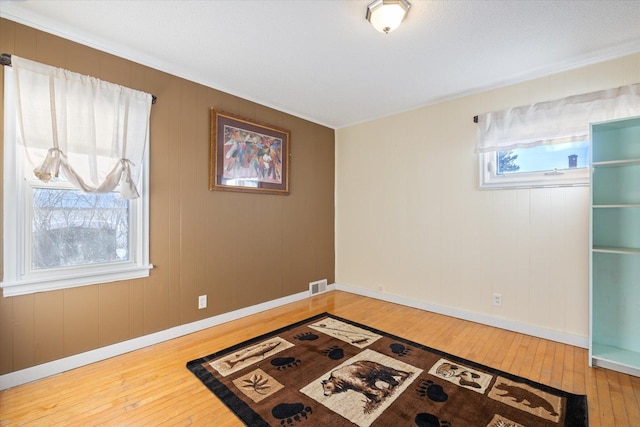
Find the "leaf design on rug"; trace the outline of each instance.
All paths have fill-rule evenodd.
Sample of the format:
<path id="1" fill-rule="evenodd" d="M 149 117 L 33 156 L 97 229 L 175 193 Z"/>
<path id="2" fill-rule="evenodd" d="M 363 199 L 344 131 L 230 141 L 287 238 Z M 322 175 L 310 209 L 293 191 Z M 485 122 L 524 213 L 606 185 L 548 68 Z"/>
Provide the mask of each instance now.
<path id="1" fill-rule="evenodd" d="M 503 421 L 504 420 L 500 420 L 494 425 L 489 427 L 516 427 L 516 424 L 511 423 Z"/>
<path id="2" fill-rule="evenodd" d="M 268 384 L 270 379 L 265 378 L 261 375 L 254 375 L 249 379 L 243 380 L 244 385 L 241 387 L 248 389 L 252 389 L 257 393 L 263 395 L 267 394 L 262 392 L 267 390 L 272 387 Z"/>
<path id="3" fill-rule="evenodd" d="M 489 424 L 488 423 L 487 427 L 524 427 L 524 426 L 508 419 L 498 414 L 495 414 L 493 418 Z"/>

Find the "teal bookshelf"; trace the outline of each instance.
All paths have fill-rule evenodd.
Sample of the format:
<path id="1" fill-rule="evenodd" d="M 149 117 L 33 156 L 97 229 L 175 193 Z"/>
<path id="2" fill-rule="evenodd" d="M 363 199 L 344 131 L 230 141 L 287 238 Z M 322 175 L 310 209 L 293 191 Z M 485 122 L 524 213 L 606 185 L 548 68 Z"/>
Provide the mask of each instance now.
<path id="1" fill-rule="evenodd" d="M 590 268 L 590 337 L 589 366 L 604 367 L 640 377 L 640 118 L 628 119 L 592 125 L 591 151 L 592 155 L 590 241 L 591 245 Z"/>

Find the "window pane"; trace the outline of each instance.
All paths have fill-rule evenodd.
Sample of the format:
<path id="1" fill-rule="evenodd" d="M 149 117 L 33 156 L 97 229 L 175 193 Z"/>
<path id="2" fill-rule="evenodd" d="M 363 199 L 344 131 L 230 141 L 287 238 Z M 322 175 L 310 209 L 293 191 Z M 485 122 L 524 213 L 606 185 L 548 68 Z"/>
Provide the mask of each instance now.
<path id="1" fill-rule="evenodd" d="M 125 261 L 129 259 L 129 202 L 121 198 L 118 193 L 96 194 L 88 194 L 77 190 L 42 188 L 33 188 L 32 253 L 32 269 L 42 269 L 58 267 Z"/>
<path id="2" fill-rule="evenodd" d="M 578 142 L 549 145 L 545 145 L 531 148 L 519 149 L 498 152 L 497 157 L 497 175 L 536 172 L 581 168 L 586 168 L 588 165 L 588 155 L 589 141 Z"/>

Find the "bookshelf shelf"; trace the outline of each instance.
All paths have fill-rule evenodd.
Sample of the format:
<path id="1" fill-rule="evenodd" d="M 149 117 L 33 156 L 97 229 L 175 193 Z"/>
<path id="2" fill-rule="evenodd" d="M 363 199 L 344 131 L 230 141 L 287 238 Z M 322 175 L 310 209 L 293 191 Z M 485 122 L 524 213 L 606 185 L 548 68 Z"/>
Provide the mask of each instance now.
<path id="1" fill-rule="evenodd" d="M 631 119 L 592 125 L 592 157 L 590 239 L 591 244 L 590 267 L 590 351 L 589 364 L 640 376 L 640 334 L 636 333 L 640 321 L 640 272 L 640 118 Z"/>

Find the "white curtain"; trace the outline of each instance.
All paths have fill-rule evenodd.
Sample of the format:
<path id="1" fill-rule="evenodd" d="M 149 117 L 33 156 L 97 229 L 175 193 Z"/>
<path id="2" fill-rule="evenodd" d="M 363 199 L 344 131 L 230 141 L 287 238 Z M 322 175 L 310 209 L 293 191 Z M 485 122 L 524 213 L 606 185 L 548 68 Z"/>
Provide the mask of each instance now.
<path id="1" fill-rule="evenodd" d="M 126 199 L 134 199 L 140 196 L 137 187 L 149 134 L 149 119 L 152 96 L 146 93 L 14 56 L 12 60 L 17 102 L 17 120 L 20 136 L 31 168 L 27 168 L 29 175 L 25 178 L 32 179 L 31 171 L 40 181 L 48 182 L 61 171 L 66 179 L 76 187 L 86 192 L 103 193 L 113 191 L 118 185 L 121 196 Z"/>
<path id="2" fill-rule="evenodd" d="M 475 152 L 480 153 L 496 151 L 504 151 L 517 148 L 527 148 L 543 145 L 588 140 L 590 132 L 590 123 L 593 123 L 640 115 L 640 83 L 617 88 L 573 96 L 553 101 L 545 102 L 479 115 L 477 137 Z"/>

